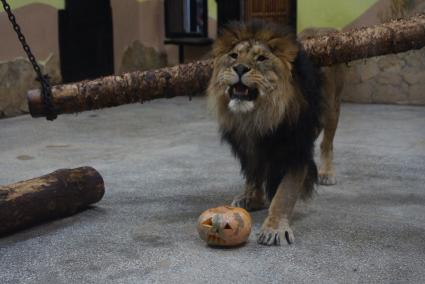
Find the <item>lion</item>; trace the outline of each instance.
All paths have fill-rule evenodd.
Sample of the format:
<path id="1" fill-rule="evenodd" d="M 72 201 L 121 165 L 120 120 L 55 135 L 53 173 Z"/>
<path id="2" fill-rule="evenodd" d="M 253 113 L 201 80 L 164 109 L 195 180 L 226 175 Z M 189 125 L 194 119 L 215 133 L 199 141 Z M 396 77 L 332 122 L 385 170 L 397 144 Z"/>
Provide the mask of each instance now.
<path id="1" fill-rule="evenodd" d="M 300 198 L 304 200 L 312 196 L 314 187 L 318 180 L 318 172 L 314 159 L 314 143 L 326 120 L 326 109 L 328 104 L 323 94 L 324 81 L 322 71 L 312 64 L 289 28 L 281 27 L 269 22 L 253 21 L 248 23 L 231 23 L 215 41 L 213 47 L 213 72 L 207 91 L 208 105 L 216 114 L 222 139 L 230 144 L 233 154 L 240 160 L 241 171 L 245 179 L 245 191 L 233 200 L 232 205 L 244 208 L 250 211 L 269 208 L 268 215 L 263 223 L 258 238 L 258 243 L 266 245 L 280 245 L 285 239 L 290 245 L 295 240 L 290 224 L 291 215 L 296 202 Z M 330 177 L 324 177 L 329 184 L 334 175 L 331 163 L 324 173 Z"/>

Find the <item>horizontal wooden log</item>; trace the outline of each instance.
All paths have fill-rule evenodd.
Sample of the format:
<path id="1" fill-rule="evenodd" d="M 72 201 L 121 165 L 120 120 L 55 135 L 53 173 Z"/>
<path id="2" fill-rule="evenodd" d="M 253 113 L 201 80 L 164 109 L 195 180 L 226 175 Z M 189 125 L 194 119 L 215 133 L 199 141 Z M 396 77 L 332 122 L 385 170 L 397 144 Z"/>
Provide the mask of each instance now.
<path id="1" fill-rule="evenodd" d="M 8 234 L 44 221 L 71 215 L 87 207 L 91 204 L 98 202 L 103 197 L 105 189 L 102 176 L 93 168 L 89 167 L 81 167 L 73 169 L 62 169 L 43 176 L 9 185 L 0 186 L 0 236 Z"/>
<path id="2" fill-rule="evenodd" d="M 177 66 L 149 71 L 128 73 L 118 76 L 109 76 L 89 81 L 84 81 L 77 83 L 63 85 L 53 86 L 52 91 L 52 101 L 56 114 L 72 113 L 121 105 L 126 104 L 146 101 L 159 98 L 169 98 L 177 96 L 193 96 L 202 92 L 206 89 L 212 70 L 212 61 L 206 60 Z M 42 117 L 46 115 L 46 111 L 39 89 L 29 91 L 27 95 L 30 113 L 34 117 Z"/>
<path id="3" fill-rule="evenodd" d="M 311 59 L 319 66 L 329 66 L 340 63 L 346 63 L 354 60 L 367 58 L 394 53 L 398 53 L 421 48 L 425 46 L 425 14 L 420 14 L 406 19 L 399 19 L 370 27 L 357 28 L 347 32 L 337 32 L 322 36 L 307 39 L 302 42 L 304 48 Z"/>
<path id="4" fill-rule="evenodd" d="M 64 85 L 54 86 L 52 90 L 52 97 L 53 105 L 57 114 L 78 112 L 109 107 L 167 97 L 196 95 L 205 91 L 212 71 L 212 60 L 207 60 L 150 71 L 129 73 L 119 76 L 110 76 L 94 80 Z M 310 38 L 302 41 L 302 45 L 311 59 L 320 66 L 327 66 L 339 63 L 349 62 L 353 60 L 406 51 L 425 47 L 425 14 L 420 14 L 411 18 L 395 20 L 384 24 L 356 29 L 349 32 L 338 32 L 318 37 Z M 39 117 L 47 115 L 39 89 L 28 92 L 28 100 L 30 112 L 33 117 Z"/>

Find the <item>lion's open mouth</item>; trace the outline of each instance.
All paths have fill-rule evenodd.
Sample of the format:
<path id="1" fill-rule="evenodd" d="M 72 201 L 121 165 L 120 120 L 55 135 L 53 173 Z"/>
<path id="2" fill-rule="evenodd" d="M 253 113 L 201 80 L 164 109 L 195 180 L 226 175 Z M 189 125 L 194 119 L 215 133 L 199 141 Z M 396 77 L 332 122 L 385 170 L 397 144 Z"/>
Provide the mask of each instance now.
<path id="1" fill-rule="evenodd" d="M 258 90 L 255 88 L 250 88 L 242 83 L 239 82 L 231 86 L 229 91 L 230 99 L 237 99 L 241 100 L 252 101 L 256 99 L 258 95 Z"/>

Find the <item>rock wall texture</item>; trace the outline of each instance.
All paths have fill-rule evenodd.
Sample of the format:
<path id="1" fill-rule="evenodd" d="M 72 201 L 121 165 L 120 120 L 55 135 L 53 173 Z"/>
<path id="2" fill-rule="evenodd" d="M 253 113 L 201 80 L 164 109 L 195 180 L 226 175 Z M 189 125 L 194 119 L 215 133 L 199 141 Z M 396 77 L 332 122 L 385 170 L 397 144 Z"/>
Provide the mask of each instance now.
<path id="1" fill-rule="evenodd" d="M 425 47 L 424 49 L 397 54 L 378 57 L 365 60 L 360 60 L 349 64 L 343 96 L 343 100 L 348 102 L 369 103 L 403 104 L 420 105 L 425 105 Z M 379 0 L 380 5 L 376 5 L 377 11 L 371 11 L 364 17 L 360 17 L 357 24 L 363 24 L 367 23 L 366 18 L 380 22 L 385 22 L 397 18 L 409 16 L 413 15 L 417 13 L 425 12 L 425 0 L 393 0 L 389 1 Z"/>
<path id="2" fill-rule="evenodd" d="M 360 60 L 349 63 L 346 73 L 345 85 L 342 97 L 345 102 L 368 103 L 401 104 L 420 105 L 425 105 L 425 47 L 424 49 L 404 53 L 382 56 L 364 60 Z"/>
<path id="3" fill-rule="evenodd" d="M 144 46 L 140 41 L 136 40 L 131 45 L 126 48 L 123 55 L 120 69 L 119 74 L 135 71 L 142 71 L 161 68 L 167 66 L 167 57 L 165 53 L 156 51 L 154 48 Z"/>
<path id="4" fill-rule="evenodd" d="M 0 62 L 0 118 L 14 116 L 28 112 L 28 108 L 26 100 L 26 94 L 29 89 L 39 88 L 39 84 L 36 80 L 36 74 L 28 60 L 20 57 L 12 61 Z M 58 56 L 50 55 L 46 60 L 39 63 L 44 73 L 46 73 L 50 76 L 52 84 L 57 84 L 61 82 L 60 67 Z"/>

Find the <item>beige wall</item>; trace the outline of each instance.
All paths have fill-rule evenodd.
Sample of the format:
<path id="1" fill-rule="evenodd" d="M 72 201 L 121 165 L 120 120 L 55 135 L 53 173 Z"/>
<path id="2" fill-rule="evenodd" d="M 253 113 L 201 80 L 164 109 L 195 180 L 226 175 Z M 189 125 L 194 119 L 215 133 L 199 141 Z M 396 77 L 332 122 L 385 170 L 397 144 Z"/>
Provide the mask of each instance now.
<path id="1" fill-rule="evenodd" d="M 129 70 L 140 70 L 178 64 L 178 48 L 174 45 L 164 45 L 165 34 L 164 25 L 164 0 L 111 0 L 113 22 L 114 52 L 114 65 L 116 74 Z M 25 95 L 26 91 L 39 86 L 34 80 L 35 76 L 30 64 L 26 61 L 26 56 L 9 22 L 5 12 L 0 12 L 0 117 L 16 115 L 27 111 Z M 37 3 L 23 5 L 24 1 L 20 1 L 22 5 L 15 6 L 14 12 L 32 50 L 46 72 L 51 75 L 54 83 L 60 83 L 60 76 L 58 20 L 58 5 L 55 6 Z M 203 58 L 210 52 L 210 47 L 185 47 L 185 61 L 190 61 Z M 216 34 L 216 18 L 210 14 L 208 25 L 209 36 L 214 38 Z M 209 5 L 214 8 L 214 0 L 210 0 Z M 128 65 L 123 64 L 123 57 Z M 132 44 L 137 40 L 139 44 Z M 16 59 L 23 56 L 25 59 Z"/>
<path id="2" fill-rule="evenodd" d="M 142 1 L 132 0 L 110 0 L 113 10 L 115 68 L 116 72 L 121 69 L 121 59 L 125 50 L 133 41 L 138 40 L 145 46 L 154 48 L 158 52 L 165 52 L 168 60 L 168 65 L 174 65 L 178 64 L 178 48 L 174 45 L 164 45 L 165 34 L 164 19 L 164 0 L 146 0 Z M 209 52 L 210 47 L 185 47 L 185 57 L 186 61 L 190 61 L 202 58 Z M 208 33 L 211 38 L 215 38 L 217 31 L 216 20 L 210 17 L 208 24 Z"/>
<path id="3" fill-rule="evenodd" d="M 58 28 L 58 16 L 57 9 L 51 6 L 42 4 L 31 4 L 14 10 L 14 12 L 28 43 L 37 59 L 44 60 L 51 54 L 59 55 Z M 26 56 L 9 21 L 5 12 L 1 12 L 0 15 L 0 33 L 1 37 L 0 52 L 0 61 L 7 61 L 22 56 Z"/>
<path id="4" fill-rule="evenodd" d="M 121 69 L 121 61 L 126 48 L 132 44 L 136 40 L 140 41 L 145 47 L 152 47 L 158 52 L 166 52 L 171 61 L 177 56 L 177 51 L 174 55 L 174 48 L 166 49 L 163 43 L 164 39 L 164 25 L 163 0 L 147 0 L 143 1 L 131 0 L 111 0 L 111 4 L 113 13 L 114 33 L 114 60 L 116 73 Z"/>
<path id="5" fill-rule="evenodd" d="M 111 0 L 113 23 L 114 52 L 114 64 L 115 70 L 120 70 L 121 64 L 121 58 L 127 46 L 129 46 L 133 41 L 137 39 L 139 32 L 139 28 L 140 24 L 139 19 L 139 3 L 134 0 Z"/>
<path id="6" fill-rule="evenodd" d="M 166 52 L 169 65 L 174 65 L 178 63 L 178 50 L 176 46 L 163 44 L 165 36 L 164 27 L 164 17 L 163 0 L 147 0 L 143 1 L 133 0 L 111 0 L 112 11 L 113 15 L 114 49 L 114 63 L 116 72 L 120 71 L 121 60 L 125 49 L 137 39 L 146 47 L 152 47 L 159 52 Z M 14 12 L 31 47 L 36 57 L 40 60 L 44 60 L 51 54 L 59 55 L 58 24 L 58 13 L 57 9 L 49 5 L 34 3 L 15 9 Z M 6 61 L 25 55 L 8 20 L 6 13 L 2 12 L 0 15 L 0 33 L 2 40 L 0 47 L 0 61 Z M 185 47 L 186 61 L 198 59 L 204 57 L 209 51 L 209 47 Z M 208 26 L 209 36 L 215 38 L 217 31 L 215 19 L 210 16 Z"/>
<path id="7" fill-rule="evenodd" d="M 115 70 L 119 70 L 122 56 L 124 51 L 133 41 L 138 40 L 148 47 L 152 47 L 159 51 L 165 51 L 163 43 L 164 36 L 163 13 L 163 0 L 149 0 L 140 2 L 136 0 L 111 0 L 112 11 L 113 15 L 114 49 L 114 58 Z M 50 5 L 40 4 L 35 3 L 20 7 L 13 11 L 32 50 L 37 59 L 44 60 L 51 54 L 59 55 L 58 20 L 58 10 Z M 21 56 L 26 57 L 18 40 L 16 35 L 11 26 L 5 12 L 0 12 L 0 33 L 2 41 L 0 45 L 0 61 L 9 61 Z M 173 52 L 171 51 L 169 56 L 173 57 Z"/>

